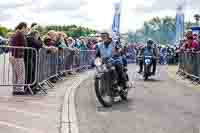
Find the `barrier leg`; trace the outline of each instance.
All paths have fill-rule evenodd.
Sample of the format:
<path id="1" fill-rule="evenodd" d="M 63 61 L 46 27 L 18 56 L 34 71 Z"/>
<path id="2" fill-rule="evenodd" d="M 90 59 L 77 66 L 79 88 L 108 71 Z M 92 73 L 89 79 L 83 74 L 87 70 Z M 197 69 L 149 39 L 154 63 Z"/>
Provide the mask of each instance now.
<path id="1" fill-rule="evenodd" d="M 51 86 L 47 81 L 43 82 L 50 88 L 53 88 L 53 86 Z"/>
<path id="2" fill-rule="evenodd" d="M 30 86 L 29 84 L 28 89 L 30 91 L 31 95 L 34 95 L 32 88 Z"/>
<path id="3" fill-rule="evenodd" d="M 38 85 L 40 89 L 40 90 L 44 92 L 44 94 L 47 94 L 46 89 L 40 84 L 38 84 Z"/>
<path id="4" fill-rule="evenodd" d="M 48 80 L 46 82 L 50 87 L 51 85 L 51 89 L 52 88 L 56 87 Z"/>
<path id="5" fill-rule="evenodd" d="M 59 80 L 65 80 L 62 78 L 58 75 L 55 77 Z"/>

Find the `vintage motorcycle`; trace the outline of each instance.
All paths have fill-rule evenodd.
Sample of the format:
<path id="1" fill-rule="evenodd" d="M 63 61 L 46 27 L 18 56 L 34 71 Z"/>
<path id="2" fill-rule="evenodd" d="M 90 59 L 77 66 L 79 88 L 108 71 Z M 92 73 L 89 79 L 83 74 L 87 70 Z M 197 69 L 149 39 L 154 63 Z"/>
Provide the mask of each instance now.
<path id="1" fill-rule="evenodd" d="M 152 69 L 153 59 L 156 57 L 152 56 L 139 56 L 139 58 L 138 56 L 139 60 L 143 60 L 143 64 L 144 72 L 142 73 L 145 81 L 149 79 L 148 78 L 152 76 Z"/>
<path id="2" fill-rule="evenodd" d="M 96 59 L 95 60 L 96 71 L 95 78 L 95 90 L 97 98 L 101 104 L 105 107 L 110 107 L 113 105 L 115 96 L 116 97 L 121 97 L 122 100 L 127 100 L 128 92 L 128 88 L 126 89 L 124 89 L 123 83 L 119 81 L 118 75 L 116 69 L 116 68 L 112 63 L 112 59 L 104 59 L 98 58 Z M 123 67 L 123 71 L 126 75 L 127 81 L 128 82 L 127 68 L 122 65 Z"/>
<path id="3" fill-rule="evenodd" d="M 144 80 L 148 80 L 149 77 L 152 76 L 152 70 L 151 72 L 152 68 L 153 56 L 146 56 L 142 57 L 144 58 L 144 76 L 143 74 Z"/>

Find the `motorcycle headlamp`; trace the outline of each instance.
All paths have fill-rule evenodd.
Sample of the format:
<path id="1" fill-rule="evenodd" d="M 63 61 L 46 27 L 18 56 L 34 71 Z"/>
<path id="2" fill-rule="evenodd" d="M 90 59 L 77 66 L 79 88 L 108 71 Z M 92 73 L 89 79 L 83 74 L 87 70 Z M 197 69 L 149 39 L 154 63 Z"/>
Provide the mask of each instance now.
<path id="1" fill-rule="evenodd" d="M 151 60 L 149 59 L 145 59 L 145 64 L 150 64 L 151 62 Z"/>
<path id="2" fill-rule="evenodd" d="M 95 65 L 97 66 L 101 66 L 102 64 L 102 59 L 100 58 L 96 58 L 94 62 Z"/>

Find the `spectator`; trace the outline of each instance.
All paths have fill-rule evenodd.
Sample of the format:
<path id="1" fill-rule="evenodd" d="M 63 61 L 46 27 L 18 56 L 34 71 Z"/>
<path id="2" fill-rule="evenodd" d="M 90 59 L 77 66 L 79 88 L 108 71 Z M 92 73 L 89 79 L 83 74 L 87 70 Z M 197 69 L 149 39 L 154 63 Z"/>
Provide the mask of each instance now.
<path id="1" fill-rule="evenodd" d="M 81 40 L 77 39 L 74 41 L 75 45 L 74 43 L 74 48 L 78 49 L 80 45 L 80 41 Z"/>
<path id="2" fill-rule="evenodd" d="M 63 35 L 66 46 L 69 47 L 67 42 L 68 38 L 68 35 L 67 34 L 63 32 Z"/>
<path id="3" fill-rule="evenodd" d="M 184 49 L 187 50 L 197 50 L 198 49 L 198 45 L 196 41 L 194 41 L 192 36 L 188 36 L 187 39 L 186 44 L 185 42 Z"/>
<path id="4" fill-rule="evenodd" d="M 24 50 L 22 49 L 13 49 L 12 52 L 12 57 L 10 57 L 10 62 L 12 63 L 13 73 L 13 84 L 16 85 L 21 85 L 25 84 L 25 73 L 24 56 Z M 25 35 L 27 31 L 27 24 L 25 22 L 21 22 L 15 29 L 16 31 L 13 37 L 12 36 L 11 46 L 22 47 L 22 48 L 26 46 L 27 45 L 27 41 L 25 37 Z M 25 94 L 26 90 L 25 90 L 24 86 L 14 86 L 13 89 L 13 93 L 14 95 L 19 94 Z"/>
<path id="5" fill-rule="evenodd" d="M 30 28 L 27 28 L 27 32 L 28 36 L 33 30 L 36 30 L 37 24 L 38 23 L 32 23 Z"/>
<path id="6" fill-rule="evenodd" d="M 96 40 L 92 40 L 91 43 L 91 50 L 96 50 L 96 46 L 97 42 Z"/>
<path id="7" fill-rule="evenodd" d="M 193 39 L 194 41 L 198 41 L 198 36 L 195 32 L 193 35 Z"/>
<path id="8" fill-rule="evenodd" d="M 87 60 L 88 62 L 87 57 L 88 55 L 86 49 L 87 51 L 87 48 L 85 40 L 83 37 L 80 37 L 80 43 L 79 47 L 80 53 L 80 64 L 82 68 L 84 68 L 86 64 Z"/>
<path id="9" fill-rule="evenodd" d="M 57 37 L 58 43 L 58 47 L 61 49 L 67 48 L 67 46 L 65 42 L 65 38 L 64 40 L 65 36 L 65 33 L 61 32 L 58 33 L 58 39 Z"/>
<path id="10" fill-rule="evenodd" d="M 33 84 L 33 83 L 35 79 L 36 71 L 35 72 L 37 65 L 36 67 L 36 63 L 37 53 L 35 51 L 31 50 L 29 50 L 29 49 L 25 51 L 24 59 L 25 63 L 25 68 L 26 72 L 25 70 L 26 76 L 25 75 L 26 79 L 26 84 Z M 42 48 L 42 42 L 40 38 L 40 33 L 38 31 L 34 31 L 32 30 L 30 34 L 27 37 L 27 47 L 29 47 L 34 48 L 38 53 L 39 51 L 39 49 Z M 34 86 L 30 86 L 35 93 L 37 92 L 36 88 L 35 90 L 36 84 L 32 85 Z"/>
<path id="11" fill-rule="evenodd" d="M 59 65 L 58 66 L 59 71 L 60 71 L 64 70 L 65 66 L 64 68 L 64 49 L 68 48 L 67 47 L 67 46 L 64 39 L 65 35 L 65 33 L 61 32 L 59 32 L 58 35 L 58 57 L 59 55 L 58 62 Z M 65 73 L 59 73 L 59 75 L 64 77 L 65 75 Z"/>
<path id="12" fill-rule="evenodd" d="M 58 34 L 54 31 L 52 30 L 48 32 L 46 37 L 44 41 L 45 45 L 48 47 L 56 47 L 57 35 Z"/>
<path id="13" fill-rule="evenodd" d="M 197 38 L 197 46 L 198 44 L 197 48 L 198 46 L 197 51 L 200 52 L 200 33 Z"/>
<path id="14" fill-rule="evenodd" d="M 59 46 L 58 40 L 58 36 L 56 32 L 52 30 L 53 31 L 50 31 L 48 32 L 46 37 L 45 38 L 44 42 L 47 47 L 45 48 L 49 49 L 48 54 L 49 52 L 49 56 L 48 57 L 50 58 L 49 62 L 48 62 L 51 67 L 51 75 L 55 75 L 56 71 L 56 68 L 57 70 L 55 63 L 56 65 L 56 58 L 58 57 L 56 57 L 58 49 L 58 44 Z M 52 83 L 56 83 L 57 82 L 57 78 L 53 78 L 55 77 L 51 78 L 50 80 Z"/>
<path id="15" fill-rule="evenodd" d="M 188 31 L 186 35 L 187 39 L 183 46 L 182 47 L 183 50 L 192 51 L 190 50 L 194 51 L 198 50 L 198 43 L 194 40 L 193 35 L 191 31 L 189 31 L 189 33 Z"/>
<path id="16" fill-rule="evenodd" d="M 72 37 L 69 37 L 67 41 L 68 47 L 70 48 L 74 48 L 74 41 Z"/>
<path id="17" fill-rule="evenodd" d="M 85 39 L 82 37 L 80 37 L 80 44 L 79 49 L 82 50 L 87 50 L 87 47 Z"/>
<path id="18" fill-rule="evenodd" d="M 50 30 L 44 38 L 44 43 L 47 49 L 48 48 L 50 51 L 50 52 L 54 53 L 59 49 L 56 48 L 56 44 L 57 36 L 56 32 L 52 30 L 51 32 Z"/>
<path id="19" fill-rule="evenodd" d="M 38 25 L 38 24 L 34 22 L 34 23 L 31 24 L 31 29 L 34 30 L 35 30 L 35 29 Z"/>

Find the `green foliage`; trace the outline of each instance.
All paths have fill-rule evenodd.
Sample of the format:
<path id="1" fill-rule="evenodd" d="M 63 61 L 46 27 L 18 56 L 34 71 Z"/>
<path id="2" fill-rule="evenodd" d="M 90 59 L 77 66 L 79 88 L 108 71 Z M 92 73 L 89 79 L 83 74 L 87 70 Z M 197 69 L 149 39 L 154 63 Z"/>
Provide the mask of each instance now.
<path id="1" fill-rule="evenodd" d="M 7 33 L 11 31 L 11 30 L 7 28 L 0 25 L 0 36 L 6 37 Z"/>
<path id="2" fill-rule="evenodd" d="M 65 26 L 57 25 L 49 25 L 51 26 L 46 26 L 44 27 L 40 26 L 36 29 L 40 31 L 42 35 L 46 34 L 48 31 L 53 30 L 57 31 L 61 31 L 65 32 L 68 36 L 74 37 L 87 36 L 91 34 L 97 33 L 96 32 L 96 31 L 91 29 L 79 26 L 73 25 L 66 26 L 64 25 Z"/>
<path id="3" fill-rule="evenodd" d="M 153 39 L 158 43 L 162 44 L 166 44 L 173 43 L 175 39 L 176 31 L 176 22 L 175 18 L 174 18 L 167 16 L 163 18 L 156 17 L 152 19 L 149 21 L 144 22 L 144 24 L 142 28 L 138 30 L 134 33 L 129 33 L 129 41 L 132 42 L 133 42 L 134 39 L 134 42 L 145 42 L 148 38 L 152 38 Z M 191 28 L 194 24 L 195 23 L 187 22 L 185 24 L 185 30 L 187 30 Z"/>

